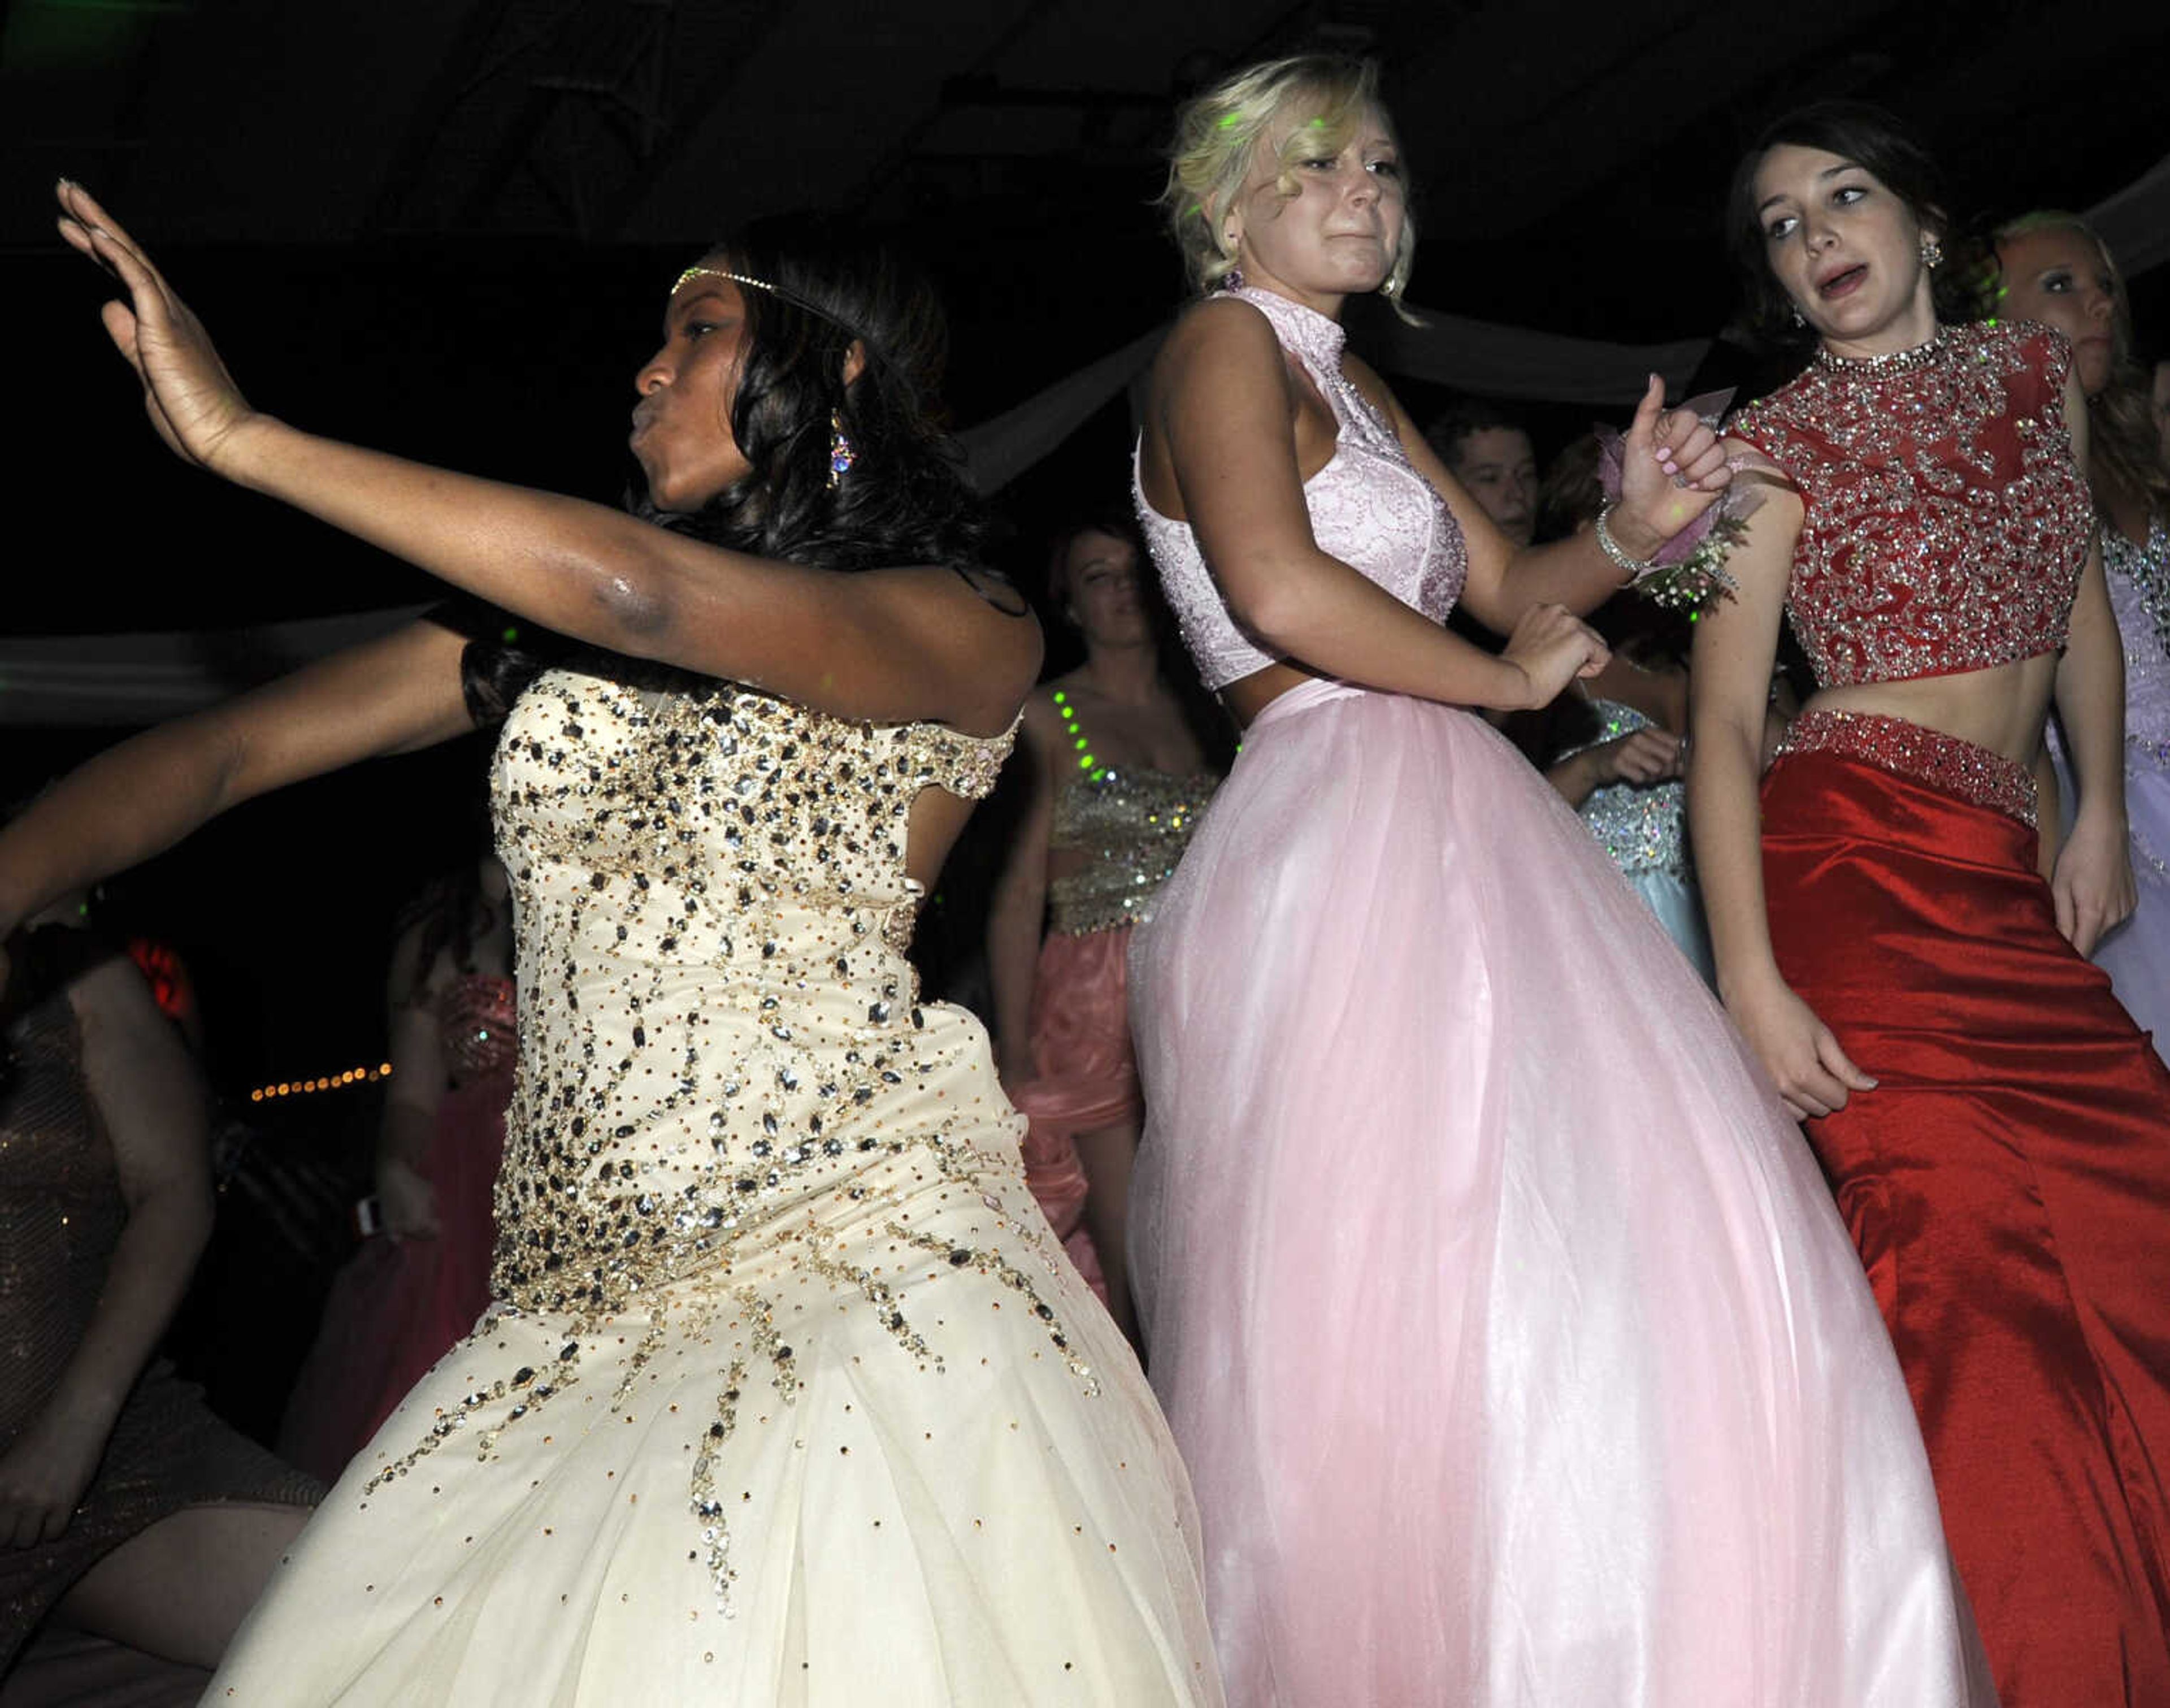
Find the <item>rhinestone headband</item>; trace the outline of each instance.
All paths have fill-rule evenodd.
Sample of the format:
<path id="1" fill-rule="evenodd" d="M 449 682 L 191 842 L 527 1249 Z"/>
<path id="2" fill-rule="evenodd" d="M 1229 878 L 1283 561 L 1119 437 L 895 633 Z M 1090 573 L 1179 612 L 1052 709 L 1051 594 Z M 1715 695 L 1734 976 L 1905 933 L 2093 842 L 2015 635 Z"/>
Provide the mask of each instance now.
<path id="1" fill-rule="evenodd" d="M 714 276 L 779 297 L 786 297 L 786 293 L 768 281 L 730 270 L 696 265 L 684 270 L 674 282 L 671 292 L 672 296 L 688 281 L 698 276 Z"/>

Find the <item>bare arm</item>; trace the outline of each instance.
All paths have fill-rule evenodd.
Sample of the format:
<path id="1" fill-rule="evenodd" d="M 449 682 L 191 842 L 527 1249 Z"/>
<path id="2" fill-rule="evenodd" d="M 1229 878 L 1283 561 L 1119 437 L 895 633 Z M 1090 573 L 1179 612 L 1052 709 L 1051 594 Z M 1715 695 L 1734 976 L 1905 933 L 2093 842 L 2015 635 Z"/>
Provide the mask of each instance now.
<path id="1" fill-rule="evenodd" d="M 1030 1013 L 1045 911 L 1059 722 L 1047 699 L 1036 692 L 1026 704 L 1024 736 L 1013 761 L 1026 768 L 1027 799 L 994 888 L 986 929 L 986 950 L 993 1004 L 997 1060 L 1006 1083 L 1015 1084 L 1031 1074 Z"/>
<path id="2" fill-rule="evenodd" d="M 1875 1083 L 1852 1065 L 1826 1027 L 1783 983 L 1772 950 L 1762 877 L 1758 793 L 1766 709 L 1778 629 L 1804 511 L 1796 492 L 1760 474 L 1767 496 L 1727 561 L 1739 592 L 1705 609 L 1697 627 L 1690 683 L 1689 818 L 1721 994 L 1732 1015 L 1797 1116 L 1822 1115 L 1845 1106 L 1850 1090 L 1870 1090 Z"/>
<path id="3" fill-rule="evenodd" d="M 1560 541 L 1518 549 L 1505 538 L 1446 466 L 1383 383 L 1360 367 L 1356 372 L 1368 394 L 1387 409 L 1405 452 L 1449 506 L 1466 540 L 1469 573 L 1459 604 L 1497 634 L 1507 634 L 1531 606 L 1550 602 L 1585 615 L 1622 590 L 1623 573 L 1599 548 L 1594 531 L 1585 529 Z M 1662 387 L 1654 379 L 1628 434 L 1622 498 L 1607 525 L 1623 551 L 1639 560 L 1647 558 L 1708 507 L 1730 482 L 1723 446 L 1709 429 L 1685 411 L 1661 412 Z"/>
<path id="4" fill-rule="evenodd" d="M 1318 548 L 1310 526 L 1295 443 L 1296 399 L 1281 349 L 1265 319 L 1240 300 L 1223 299 L 1199 305 L 1178 324 L 1157 361 L 1146 428 L 1149 479 L 1163 463 L 1179 495 L 1179 511 L 1189 522 L 1232 611 L 1272 650 L 1324 673 L 1382 688 L 1457 704 L 1520 708 L 1545 704 L 1576 674 L 1603 661 L 1603 644 L 1579 625 L 1546 634 L 1537 646 L 1494 658 L 1447 631 Z"/>
<path id="5" fill-rule="evenodd" d="M 12 926 L 64 895 L 160 853 L 224 810 L 265 791 L 368 758 L 423 747 L 472 730 L 461 689 L 462 635 L 426 620 L 339 654 L 219 707 L 150 730 L 91 759 L 48 791 L 0 832 L 0 924 Z"/>
<path id="6" fill-rule="evenodd" d="M 69 992 L 81 1028 L 84 1081 L 94 1111 L 111 1143 L 127 1215 L 88 1329 L 45 1404 L 0 1463 L 0 1543 L 24 1544 L 62 1533 L 90 1480 L 120 1411 L 179 1304 L 211 1228 L 212 1200 L 202 1093 L 188 1058 L 131 963 L 115 956 L 83 977 Z"/>
<path id="7" fill-rule="evenodd" d="M 2059 929 L 2082 955 L 2090 953 L 2103 933 L 2130 914 L 2137 898 L 2131 870 L 2123 767 L 2125 687 L 2123 645 L 2107 593 L 2098 540 L 2091 545 L 2071 615 L 2067 645 L 2055 672 L 2055 696 L 2076 784 L 2076 804 L 2072 827 L 2056 856 L 2051 880 Z M 2075 373 L 2066 383 L 2065 404 L 2076 459 L 2084 477 L 2088 450 L 2086 404 Z"/>
<path id="8" fill-rule="evenodd" d="M 452 473 L 309 435 L 249 408 L 200 326 L 141 249 L 79 186 L 62 189 L 62 238 L 115 272 L 129 295 L 104 311 L 109 335 L 142 380 L 152 423 L 178 454 L 234 483 L 276 498 L 544 627 L 618 652 L 755 685 L 842 717 L 885 721 L 933 720 L 980 734 L 1003 730 L 1039 667 L 1037 626 L 1022 613 L 1004 615 L 950 571 L 919 566 L 847 576 L 721 550 L 597 505 Z"/>

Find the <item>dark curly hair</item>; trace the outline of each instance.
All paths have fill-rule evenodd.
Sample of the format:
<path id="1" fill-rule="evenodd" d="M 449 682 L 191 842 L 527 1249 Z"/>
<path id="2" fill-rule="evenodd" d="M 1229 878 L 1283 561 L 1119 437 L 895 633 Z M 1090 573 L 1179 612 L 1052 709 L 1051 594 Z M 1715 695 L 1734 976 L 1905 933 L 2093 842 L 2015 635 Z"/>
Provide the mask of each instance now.
<path id="1" fill-rule="evenodd" d="M 1955 251 L 1962 240 L 1943 175 L 1933 160 L 1893 114 L 1868 103 L 1836 99 L 1817 102 L 1788 113 L 1768 125 L 1736 164 L 1727 196 L 1724 233 L 1728 251 L 1740 278 L 1753 329 L 1775 346 L 1801 345 L 1813 340 L 1813 331 L 1793 324 L 1793 303 L 1772 270 L 1756 195 L 1756 177 L 1765 157 L 1777 146 L 1797 146 L 1835 154 L 1866 169 L 1905 204 L 1919 225 L 1938 238 L 1947 249 L 1947 262 L 1931 276 L 1938 318 L 1948 324 L 1973 319 L 1965 280 L 1970 270 Z"/>
<path id="2" fill-rule="evenodd" d="M 628 493 L 628 508 L 645 520 L 722 548 L 811 567 L 846 571 L 904 565 L 943 565 L 1001 585 L 981 564 L 989 515 L 964 478 L 962 455 L 943 428 L 938 388 L 948 351 L 947 322 L 931 284 L 915 269 L 844 223 L 820 215 L 789 214 L 762 218 L 710 247 L 702 263 L 761 281 L 772 288 L 745 287 L 740 366 L 731 410 L 731 433 L 751 471 L 698 511 L 675 513 L 655 506 L 644 490 Z M 462 661 L 468 709 L 478 723 L 498 720 L 561 644 L 545 635 L 524 636 L 500 613 L 462 613 L 473 639 Z M 841 426 L 852 449 L 852 465 L 831 485 L 831 424 Z M 864 351 L 863 372 L 847 386 L 843 367 L 854 340 Z"/>

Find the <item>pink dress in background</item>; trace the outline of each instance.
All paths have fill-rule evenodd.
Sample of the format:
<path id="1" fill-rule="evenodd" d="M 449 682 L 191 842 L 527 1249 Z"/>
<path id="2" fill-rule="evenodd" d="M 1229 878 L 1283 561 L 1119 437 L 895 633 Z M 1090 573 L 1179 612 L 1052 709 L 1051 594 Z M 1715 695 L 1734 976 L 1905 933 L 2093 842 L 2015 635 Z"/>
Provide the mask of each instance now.
<path id="1" fill-rule="evenodd" d="M 489 1272 L 494 1234 L 492 1193 L 502 1159 L 515 1061 L 514 982 L 503 976 L 469 972 L 446 987 L 436 1004 L 441 1037 L 452 1080 L 437 1107 L 430 1146 L 420 1170 L 434 1188 L 440 1231 L 436 1237 L 394 1241 L 381 1233 L 366 1240 L 334 1282 L 316 1340 L 289 1400 L 279 1443 L 283 1456 L 327 1480 L 334 1480 L 418 1381 L 453 1344 L 470 1331 L 490 1300 Z"/>
<path id="2" fill-rule="evenodd" d="M 1284 694 L 1263 712 L 1132 956 L 1132 1004 L 1148 1117 L 1133 1187 L 1131 1261 L 1153 1376 L 1199 1497 L 1211 1617 L 1232 1703 L 1248 1708 L 1453 1703 L 1459 1708 L 1938 1708 L 1994 1700 L 1943 1542 L 1928 1464 L 1883 1324 L 1814 1159 L 1708 991 L 1570 810 L 1481 718 L 1446 706 L 1318 679 Z M 1463 583 L 1464 546 L 1450 514 L 1340 369 L 1341 328 L 1275 295 L 1243 288 L 1340 422 L 1336 455 L 1305 490 L 1318 543 L 1429 617 L 1445 618 Z M 1207 684 L 1221 686 L 1269 662 L 1222 606 L 1190 532 L 1140 502 L 1148 541 Z"/>
<path id="3" fill-rule="evenodd" d="M 1104 1304 L 1108 1295 L 1098 1253 L 1082 1222 L 1090 1186 L 1077 1151 L 1077 1137 L 1141 1118 L 1127 997 L 1127 950 L 1134 928 L 1149 919 L 1160 888 L 1172 873 L 1219 778 L 1209 772 L 1179 776 L 1144 767 L 1103 767 L 1065 782 L 1055 795 L 1050 851 L 1077 850 L 1091 856 L 1083 866 L 1050 881 L 1048 929 L 1036 965 L 1029 1020 L 1033 1079 L 1011 1090 L 1013 1103 L 1029 1122 L 1023 1148 L 1029 1188 L 1081 1273 Z"/>

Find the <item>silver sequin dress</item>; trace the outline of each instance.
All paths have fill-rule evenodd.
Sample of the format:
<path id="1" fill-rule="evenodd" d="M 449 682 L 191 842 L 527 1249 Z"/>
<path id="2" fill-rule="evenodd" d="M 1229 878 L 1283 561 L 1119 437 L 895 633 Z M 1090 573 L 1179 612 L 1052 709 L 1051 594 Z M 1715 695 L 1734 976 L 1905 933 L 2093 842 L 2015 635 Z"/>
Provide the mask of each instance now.
<path id="1" fill-rule="evenodd" d="M 1158 1412 L 1127 1347 L 1056 1247 L 1020 1177 L 1018 1117 L 998 1090 L 983 1028 L 962 1009 L 921 1002 L 905 950 L 920 891 L 905 872 L 909 807 L 926 787 L 975 798 L 987 790 L 1008 745 L 928 725 L 853 725 L 739 687 L 673 677 L 642 686 L 556 670 L 519 699 L 501 739 L 492 787 L 517 913 L 521 1062 L 498 1199 L 497 1303 L 365 1448 L 244 1630 L 207 1700 L 272 1704 L 665 1705 L 1210 1704 L 1220 1700 L 1202 1616 L 1190 1493 Z"/>

